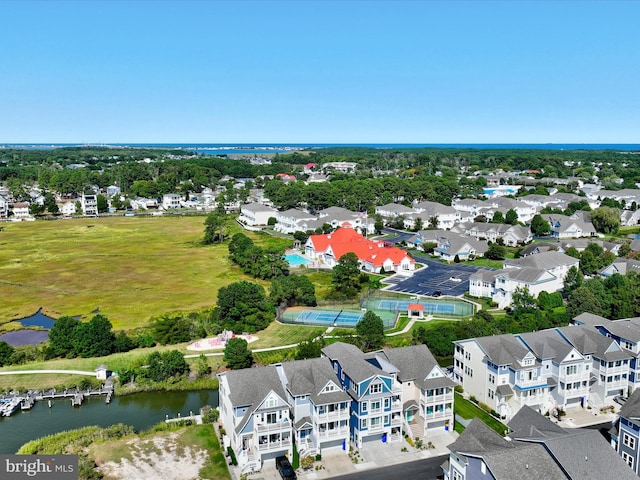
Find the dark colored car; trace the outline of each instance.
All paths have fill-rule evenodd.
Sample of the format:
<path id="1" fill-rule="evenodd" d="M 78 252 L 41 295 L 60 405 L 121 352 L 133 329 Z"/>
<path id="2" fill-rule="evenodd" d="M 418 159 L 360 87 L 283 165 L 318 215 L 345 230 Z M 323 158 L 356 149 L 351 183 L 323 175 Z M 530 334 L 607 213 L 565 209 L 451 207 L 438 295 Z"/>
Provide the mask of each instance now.
<path id="1" fill-rule="evenodd" d="M 277 469 L 279 472 L 283 480 L 296 480 L 297 478 L 296 474 L 294 470 L 286 456 L 280 456 L 275 459 Z"/>
<path id="2" fill-rule="evenodd" d="M 442 294 L 442 292 L 438 290 L 436 291 L 434 291 L 432 295 L 434 297 L 440 297 Z"/>

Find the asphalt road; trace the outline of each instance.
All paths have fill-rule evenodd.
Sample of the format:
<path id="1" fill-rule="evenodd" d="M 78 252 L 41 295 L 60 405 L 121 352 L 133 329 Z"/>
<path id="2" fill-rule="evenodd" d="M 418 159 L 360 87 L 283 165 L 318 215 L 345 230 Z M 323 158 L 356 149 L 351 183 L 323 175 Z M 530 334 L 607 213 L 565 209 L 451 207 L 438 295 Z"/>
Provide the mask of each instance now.
<path id="1" fill-rule="evenodd" d="M 448 454 L 441 456 L 405 463 L 398 464 L 387 467 L 367 470 L 352 474 L 336 477 L 331 480 L 385 480 L 397 478 L 408 478 L 424 480 L 438 480 L 443 478 L 442 470 L 440 466 L 448 458 Z"/>

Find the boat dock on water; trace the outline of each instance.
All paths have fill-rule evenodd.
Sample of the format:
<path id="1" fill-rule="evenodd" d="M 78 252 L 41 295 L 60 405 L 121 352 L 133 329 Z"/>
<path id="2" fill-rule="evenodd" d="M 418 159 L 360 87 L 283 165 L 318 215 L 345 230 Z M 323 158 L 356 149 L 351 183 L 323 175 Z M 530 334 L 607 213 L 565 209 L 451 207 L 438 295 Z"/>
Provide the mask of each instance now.
<path id="1" fill-rule="evenodd" d="M 85 398 L 104 395 L 106 404 L 110 402 L 114 392 L 113 384 L 110 382 L 104 385 L 100 389 L 88 390 L 73 389 L 61 391 L 57 391 L 53 389 L 41 391 L 30 391 L 25 394 L 12 393 L 4 396 L 0 395 L 0 416 L 10 416 L 18 409 L 29 410 L 34 406 L 36 401 L 47 400 L 51 408 L 51 401 L 57 399 L 70 398 L 72 406 L 81 406 Z"/>

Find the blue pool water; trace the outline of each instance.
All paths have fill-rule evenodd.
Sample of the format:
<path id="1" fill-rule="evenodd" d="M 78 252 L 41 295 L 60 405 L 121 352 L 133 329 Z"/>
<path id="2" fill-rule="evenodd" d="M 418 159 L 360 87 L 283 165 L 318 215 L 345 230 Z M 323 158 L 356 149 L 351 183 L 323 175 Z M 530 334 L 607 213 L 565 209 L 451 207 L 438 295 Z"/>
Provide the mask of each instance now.
<path id="1" fill-rule="evenodd" d="M 298 254 L 287 254 L 285 255 L 284 256 L 285 260 L 289 263 L 290 266 L 299 266 L 308 264 L 312 262 Z"/>

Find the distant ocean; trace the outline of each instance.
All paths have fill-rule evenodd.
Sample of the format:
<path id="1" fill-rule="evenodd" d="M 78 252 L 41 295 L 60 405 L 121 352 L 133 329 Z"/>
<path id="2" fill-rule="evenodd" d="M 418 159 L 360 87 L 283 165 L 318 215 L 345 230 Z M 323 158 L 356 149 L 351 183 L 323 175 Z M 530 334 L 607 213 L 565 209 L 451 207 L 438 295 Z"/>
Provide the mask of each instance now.
<path id="1" fill-rule="evenodd" d="M 380 149 L 413 149 L 428 148 L 459 149 L 511 149 L 534 150 L 553 150 L 557 151 L 568 150 L 608 150 L 624 152 L 640 152 L 640 144 L 555 144 L 551 143 L 543 144 L 443 144 L 338 144 L 322 143 L 288 144 L 284 143 L 272 144 L 265 143 L 245 144 L 222 143 L 208 144 L 191 143 L 169 144 L 143 143 L 81 144 L 56 143 L 48 144 L 0 144 L 0 150 L 4 148 L 35 149 L 51 149 L 63 147 L 98 146 L 106 147 L 159 148 L 173 148 L 211 155 L 236 154 L 254 155 L 273 153 L 290 153 L 295 151 L 337 147 L 356 147 Z"/>

